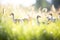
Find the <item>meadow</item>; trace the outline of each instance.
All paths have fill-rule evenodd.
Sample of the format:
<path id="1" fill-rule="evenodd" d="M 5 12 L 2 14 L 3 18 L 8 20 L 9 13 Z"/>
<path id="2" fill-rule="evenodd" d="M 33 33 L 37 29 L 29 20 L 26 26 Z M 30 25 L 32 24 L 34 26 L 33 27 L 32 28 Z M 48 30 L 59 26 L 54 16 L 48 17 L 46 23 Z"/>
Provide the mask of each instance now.
<path id="1" fill-rule="evenodd" d="M 32 24 L 31 22 L 29 23 L 26 21 L 22 23 L 17 23 L 19 22 L 15 23 L 13 22 L 11 18 L 8 18 L 10 17 L 6 14 L 7 15 L 3 15 L 3 13 L 0 13 L 0 40 L 60 40 L 60 19 L 59 19 L 54 22 L 50 22 L 49 24 L 44 24 L 42 23 L 39 25 L 38 26 L 35 20 L 32 21 Z"/>

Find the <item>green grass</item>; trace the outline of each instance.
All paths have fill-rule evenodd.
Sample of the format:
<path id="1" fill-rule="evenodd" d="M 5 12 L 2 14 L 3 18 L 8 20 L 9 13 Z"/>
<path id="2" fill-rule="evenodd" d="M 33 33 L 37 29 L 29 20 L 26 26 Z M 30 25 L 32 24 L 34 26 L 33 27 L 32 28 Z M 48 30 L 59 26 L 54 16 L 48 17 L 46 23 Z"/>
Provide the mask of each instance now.
<path id="1" fill-rule="evenodd" d="M 22 23 L 17 23 L 15 24 L 10 18 L 6 17 L 5 18 L 9 19 L 8 20 L 4 20 L 0 19 L 0 40 L 60 40 L 60 20 L 57 20 L 55 23 L 51 22 L 51 23 L 47 25 L 48 24 L 42 24 L 42 23 L 39 25 L 36 24 L 38 23 L 34 23 L 34 25 L 25 23 L 20 24 Z M 0 17 L 1 18 L 2 18 L 1 14 Z"/>

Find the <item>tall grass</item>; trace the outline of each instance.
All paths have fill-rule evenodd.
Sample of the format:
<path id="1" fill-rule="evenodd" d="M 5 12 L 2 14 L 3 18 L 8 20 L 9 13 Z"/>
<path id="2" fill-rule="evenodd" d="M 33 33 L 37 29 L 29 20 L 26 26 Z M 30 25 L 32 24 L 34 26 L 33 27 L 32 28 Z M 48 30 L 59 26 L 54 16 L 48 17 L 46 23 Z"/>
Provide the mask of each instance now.
<path id="1" fill-rule="evenodd" d="M 11 19 L 7 17 L 3 18 L 5 17 L 2 17 L 2 14 L 0 14 L 0 40 L 60 40 L 60 20 L 58 20 L 54 23 L 52 22 L 49 24 L 42 24 L 42 23 L 39 25 L 37 25 L 37 23 L 32 24 L 34 25 L 30 24 L 26 23 L 27 22 L 21 23 L 14 23 Z M 1 19 L 2 18 L 6 19 L 7 18 L 7 20 L 5 20 Z"/>

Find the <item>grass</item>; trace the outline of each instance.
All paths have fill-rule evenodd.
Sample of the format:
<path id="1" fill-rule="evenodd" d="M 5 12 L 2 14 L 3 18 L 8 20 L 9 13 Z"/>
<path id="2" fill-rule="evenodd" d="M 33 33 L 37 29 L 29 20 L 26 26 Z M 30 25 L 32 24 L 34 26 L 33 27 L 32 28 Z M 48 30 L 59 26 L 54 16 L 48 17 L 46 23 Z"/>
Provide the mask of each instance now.
<path id="1" fill-rule="evenodd" d="M 33 25 L 31 23 L 29 24 L 25 22 L 23 23 L 17 23 L 15 24 L 10 18 L 4 16 L 4 17 L 0 15 L 0 18 L 5 18 L 3 19 L 5 20 L 1 19 L 0 20 L 0 40 L 60 40 L 60 20 L 57 20 L 55 23 L 51 22 L 51 23 L 47 25 L 48 24 L 42 24 L 42 23 L 39 25 L 37 25 L 37 24 L 34 20 Z M 8 19 L 6 20 L 5 21 L 6 18 Z"/>

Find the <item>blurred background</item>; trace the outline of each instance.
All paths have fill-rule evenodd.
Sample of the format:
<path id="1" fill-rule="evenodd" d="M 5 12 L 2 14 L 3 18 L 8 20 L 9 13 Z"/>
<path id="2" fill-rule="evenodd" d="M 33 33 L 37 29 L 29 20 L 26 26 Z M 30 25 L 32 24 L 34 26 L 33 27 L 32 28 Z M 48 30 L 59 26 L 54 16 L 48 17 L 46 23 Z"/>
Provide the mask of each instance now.
<path id="1" fill-rule="evenodd" d="M 0 40 L 60 40 L 60 0 L 0 0 Z"/>

